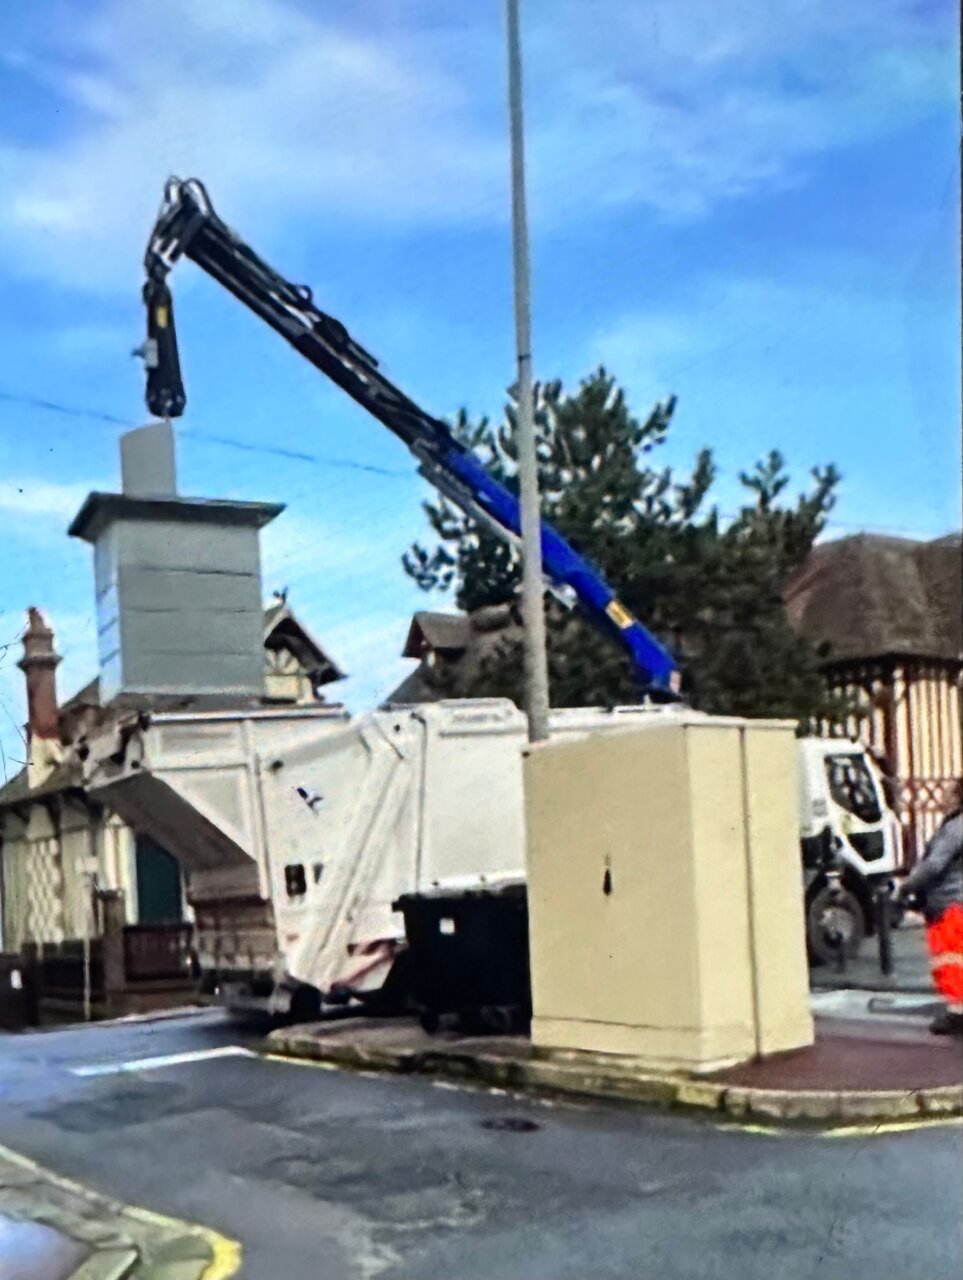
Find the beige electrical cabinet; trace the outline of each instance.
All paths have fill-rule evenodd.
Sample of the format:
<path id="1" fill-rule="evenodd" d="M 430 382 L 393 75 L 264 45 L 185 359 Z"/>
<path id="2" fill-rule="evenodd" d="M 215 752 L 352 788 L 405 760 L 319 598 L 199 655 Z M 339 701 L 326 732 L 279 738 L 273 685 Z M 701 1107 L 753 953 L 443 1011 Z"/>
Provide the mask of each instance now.
<path id="1" fill-rule="evenodd" d="M 711 717 L 681 711 L 626 731 L 540 745 L 526 752 L 525 778 L 534 1044 L 541 1047 L 629 1055 L 643 1066 L 710 1070 L 755 1056 L 812 1044 L 813 1028 L 809 1007 L 799 846 L 796 743 L 791 723 Z"/>

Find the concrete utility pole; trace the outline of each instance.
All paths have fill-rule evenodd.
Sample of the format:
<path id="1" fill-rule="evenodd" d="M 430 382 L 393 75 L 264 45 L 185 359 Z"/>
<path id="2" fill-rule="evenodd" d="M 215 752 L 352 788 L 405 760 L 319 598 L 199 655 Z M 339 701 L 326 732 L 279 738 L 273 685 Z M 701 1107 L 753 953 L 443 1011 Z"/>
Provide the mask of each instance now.
<path id="1" fill-rule="evenodd" d="M 525 192 L 523 123 L 519 13 L 519 0 L 507 0 L 508 76 L 510 122 L 515 321 L 517 361 L 517 445 L 520 491 L 522 554 L 522 606 L 527 708 L 530 740 L 536 742 L 548 739 L 549 696 L 540 527 L 540 504 L 535 441 L 530 318 L 530 267 Z"/>

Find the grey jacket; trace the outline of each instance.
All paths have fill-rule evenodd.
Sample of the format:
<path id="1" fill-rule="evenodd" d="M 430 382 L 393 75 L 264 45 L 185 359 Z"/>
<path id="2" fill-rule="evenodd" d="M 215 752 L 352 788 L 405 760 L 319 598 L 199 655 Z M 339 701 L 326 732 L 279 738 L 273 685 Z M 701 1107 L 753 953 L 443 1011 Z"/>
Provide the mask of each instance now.
<path id="1" fill-rule="evenodd" d="M 912 895 L 919 901 L 927 922 L 932 923 L 954 902 L 963 904 L 963 810 L 946 819 L 929 842 L 923 856 L 903 882 L 901 891 L 904 896 Z"/>

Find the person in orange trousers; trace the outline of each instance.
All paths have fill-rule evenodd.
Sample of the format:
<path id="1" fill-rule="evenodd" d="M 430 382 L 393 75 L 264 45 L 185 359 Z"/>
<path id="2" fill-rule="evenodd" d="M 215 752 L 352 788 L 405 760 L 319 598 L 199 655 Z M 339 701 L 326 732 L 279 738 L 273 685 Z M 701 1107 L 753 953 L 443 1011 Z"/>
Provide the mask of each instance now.
<path id="1" fill-rule="evenodd" d="M 929 842 L 922 858 L 899 887 L 899 898 L 919 905 L 927 924 L 927 937 L 934 983 L 946 1006 L 930 1027 L 934 1034 L 963 1035 L 963 779 L 956 784 L 956 806 Z"/>

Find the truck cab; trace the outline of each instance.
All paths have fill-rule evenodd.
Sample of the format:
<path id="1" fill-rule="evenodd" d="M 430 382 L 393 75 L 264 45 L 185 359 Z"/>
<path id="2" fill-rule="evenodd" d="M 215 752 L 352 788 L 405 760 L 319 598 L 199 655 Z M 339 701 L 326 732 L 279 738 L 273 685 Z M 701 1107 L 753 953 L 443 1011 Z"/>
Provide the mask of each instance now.
<path id="1" fill-rule="evenodd" d="M 888 803 L 882 778 L 866 747 L 856 740 L 841 738 L 805 738 L 800 741 L 799 778 L 802 859 L 807 911 L 807 936 L 811 958 L 818 963 L 837 955 L 841 944 L 849 957 L 856 954 L 863 939 L 875 931 L 874 893 L 891 882 L 902 864 L 901 830 L 898 818 Z"/>

